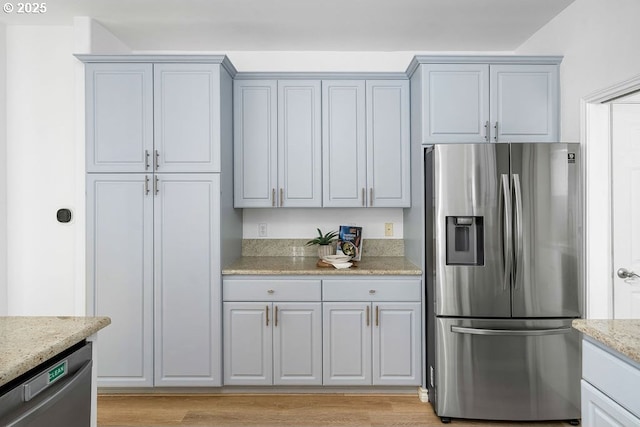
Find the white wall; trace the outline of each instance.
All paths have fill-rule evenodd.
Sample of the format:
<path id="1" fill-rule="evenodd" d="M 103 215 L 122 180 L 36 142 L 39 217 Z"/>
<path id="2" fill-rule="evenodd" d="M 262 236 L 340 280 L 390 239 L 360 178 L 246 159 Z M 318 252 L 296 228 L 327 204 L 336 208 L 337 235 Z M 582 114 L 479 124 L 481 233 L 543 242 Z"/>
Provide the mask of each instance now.
<path id="1" fill-rule="evenodd" d="M 74 59 L 72 55 L 72 28 L 56 26 L 7 26 L 7 155 L 9 160 L 7 170 L 8 277 L 9 315 L 71 315 L 75 313 L 74 298 L 76 249 L 75 245 L 76 221 L 62 225 L 56 221 L 56 210 L 65 207 L 75 211 L 78 202 L 75 197 L 76 179 L 83 179 L 77 175 L 75 157 Z"/>
<path id="2" fill-rule="evenodd" d="M 612 273 L 609 228 L 610 208 L 608 189 L 609 169 L 608 161 L 609 141 L 606 117 L 592 124 L 581 134 L 581 100 L 589 95 L 640 74 L 640 57 L 638 53 L 640 2 L 636 0 L 577 0 L 517 49 L 517 54 L 559 54 L 565 56 L 561 66 L 561 132 L 563 141 L 581 141 L 584 145 L 587 193 L 586 207 L 587 215 L 586 221 L 587 239 L 586 253 L 587 279 L 587 316 L 591 318 L 606 318 L 612 316 Z M 595 119 L 597 106 L 587 108 Z"/>
<path id="3" fill-rule="evenodd" d="M 565 55 L 561 67 L 561 139 L 567 142 L 580 140 L 580 100 L 589 94 L 640 74 L 640 56 L 639 52 L 640 32 L 640 0 L 577 0 L 562 12 L 517 49 L 516 54 L 554 54 Z"/>
<path id="4" fill-rule="evenodd" d="M 312 238 L 317 236 L 316 228 L 320 228 L 325 233 L 331 230 L 337 230 L 340 225 L 355 225 L 363 227 L 363 238 L 367 239 L 392 238 L 398 239 L 403 237 L 403 212 L 401 208 L 343 209 L 334 208 L 316 209 L 243 209 L 243 238 L 261 238 L 258 234 L 258 224 L 263 223 L 267 224 L 267 238 Z M 384 229 L 384 223 L 393 223 L 394 236 L 385 236 Z"/>
<path id="5" fill-rule="evenodd" d="M 6 216 L 7 210 L 6 192 L 7 184 L 6 133 L 6 26 L 0 23 L 0 316 L 7 314 L 8 307 L 7 302 L 7 222 Z"/>

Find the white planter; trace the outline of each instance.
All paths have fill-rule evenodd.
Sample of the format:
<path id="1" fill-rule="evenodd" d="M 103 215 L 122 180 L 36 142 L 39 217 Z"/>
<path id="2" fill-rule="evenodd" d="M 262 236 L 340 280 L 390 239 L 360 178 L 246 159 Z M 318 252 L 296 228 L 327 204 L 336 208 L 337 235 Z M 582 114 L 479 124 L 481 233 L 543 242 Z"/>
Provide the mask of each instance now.
<path id="1" fill-rule="evenodd" d="M 328 244 L 330 245 L 318 245 L 318 257 L 321 258 L 328 255 L 333 255 L 336 253 L 336 249 L 334 245 L 332 244 Z"/>

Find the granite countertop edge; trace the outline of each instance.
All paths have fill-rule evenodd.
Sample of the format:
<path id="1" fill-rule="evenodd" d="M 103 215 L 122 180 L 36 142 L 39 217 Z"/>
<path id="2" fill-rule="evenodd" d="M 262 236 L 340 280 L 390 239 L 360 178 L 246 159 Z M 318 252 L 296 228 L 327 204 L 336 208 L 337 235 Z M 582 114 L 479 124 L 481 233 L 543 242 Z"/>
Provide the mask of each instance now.
<path id="1" fill-rule="evenodd" d="M 594 340 L 625 356 L 636 363 L 640 364 L 640 319 L 574 319 L 571 326 Z"/>
<path id="2" fill-rule="evenodd" d="M 338 269 L 330 267 L 320 267 L 316 266 L 318 259 L 314 257 L 286 257 L 242 256 L 222 270 L 222 276 L 245 275 L 263 275 L 267 276 L 288 275 L 297 275 L 320 276 L 328 275 L 357 276 L 386 275 L 420 276 L 423 272 L 405 257 L 368 257 L 356 262 L 354 266 L 347 269 Z"/>
<path id="3" fill-rule="evenodd" d="M 3 340 L 0 350 L 0 386 L 4 385 L 43 363 L 109 325 L 112 320 L 108 317 L 96 317 L 16 316 L 0 317 L 0 336 Z M 5 328 L 12 328 L 6 331 Z"/>

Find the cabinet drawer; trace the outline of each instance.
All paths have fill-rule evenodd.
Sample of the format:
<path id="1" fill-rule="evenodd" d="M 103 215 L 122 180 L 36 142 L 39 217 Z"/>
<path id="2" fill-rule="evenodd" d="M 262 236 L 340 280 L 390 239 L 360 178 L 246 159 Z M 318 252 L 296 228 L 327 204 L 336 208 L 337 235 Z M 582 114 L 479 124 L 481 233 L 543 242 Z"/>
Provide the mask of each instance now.
<path id="1" fill-rule="evenodd" d="M 323 301 L 421 301 L 421 280 L 357 280 L 323 280 Z"/>
<path id="2" fill-rule="evenodd" d="M 261 280 L 241 279 L 239 280 L 227 279 L 223 281 L 223 301 L 321 301 L 321 280 Z"/>
<path id="3" fill-rule="evenodd" d="M 640 401 L 637 397 L 638 390 L 640 389 L 640 368 L 629 363 L 617 357 L 613 354 L 599 347 L 588 341 L 583 341 L 583 378 L 631 412 L 636 416 L 640 416 Z"/>

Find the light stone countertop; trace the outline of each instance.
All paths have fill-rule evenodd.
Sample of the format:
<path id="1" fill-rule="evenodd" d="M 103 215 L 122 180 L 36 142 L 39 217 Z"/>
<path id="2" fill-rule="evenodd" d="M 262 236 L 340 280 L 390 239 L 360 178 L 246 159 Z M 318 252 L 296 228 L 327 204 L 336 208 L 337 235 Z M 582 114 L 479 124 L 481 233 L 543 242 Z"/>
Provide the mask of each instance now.
<path id="1" fill-rule="evenodd" d="M 0 386 L 4 385 L 23 374 L 97 332 L 111 323 L 110 318 L 106 317 L 0 317 Z"/>
<path id="2" fill-rule="evenodd" d="M 640 363 L 640 319 L 627 320 L 623 319 L 608 320 L 575 319 L 572 323 L 573 327 L 585 335 L 626 356 L 636 362 Z"/>
<path id="3" fill-rule="evenodd" d="M 404 257 L 364 257 L 353 266 L 347 269 L 337 269 L 333 267 L 317 267 L 318 257 L 281 257 L 259 256 L 243 256 L 230 265 L 222 269 L 222 275 L 352 275 L 356 276 L 369 275 L 411 275 L 420 276 L 422 271 Z"/>

